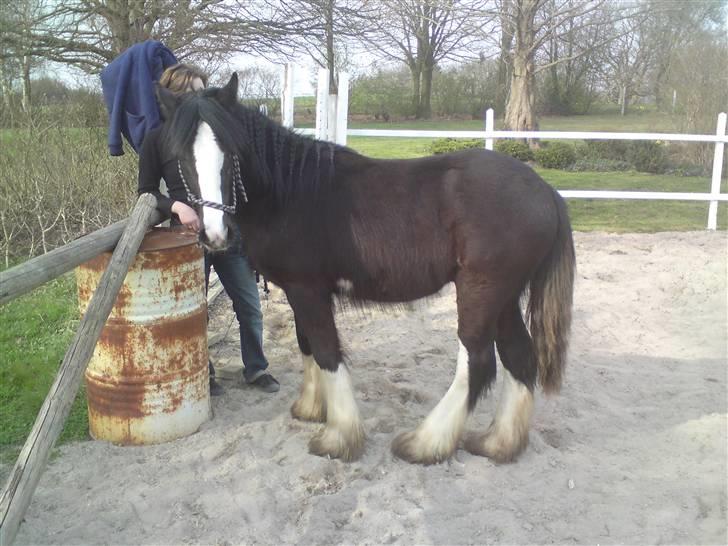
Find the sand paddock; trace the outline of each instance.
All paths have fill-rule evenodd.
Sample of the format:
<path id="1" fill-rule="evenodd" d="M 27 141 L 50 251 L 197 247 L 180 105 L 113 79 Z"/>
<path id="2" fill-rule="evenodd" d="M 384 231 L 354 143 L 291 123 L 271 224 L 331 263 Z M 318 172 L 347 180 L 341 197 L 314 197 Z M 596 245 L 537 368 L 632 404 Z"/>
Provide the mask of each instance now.
<path id="1" fill-rule="evenodd" d="M 214 416 L 197 434 L 165 445 L 121 448 L 98 441 L 62 446 L 43 476 L 17 538 L 17 544 L 352 544 L 520 544 L 533 543 L 726 544 L 726 378 L 727 360 L 726 279 L 727 241 L 725 233 L 575 234 L 578 266 L 571 351 L 564 389 L 558 397 L 537 396 L 529 447 L 516 463 L 502 466 L 459 450 L 451 461 L 431 467 L 414 466 L 393 458 L 388 447 L 396 433 L 415 427 L 445 392 L 453 377 L 457 344 L 453 287 L 411 309 L 344 311 L 338 319 L 369 441 L 362 460 L 347 464 L 308 455 L 306 445 L 317 425 L 294 421 L 288 413 L 303 377 L 290 312 L 279 290 L 264 305 L 267 353 L 282 387 L 277 395 L 261 394 L 236 382 L 240 370 L 235 327 L 213 350 L 228 392 L 213 400 Z M 500 391 L 500 380 L 469 421 L 468 429 L 487 427 Z M 229 302 L 224 295 L 214 304 L 212 328 L 224 332 L 232 318 Z"/>

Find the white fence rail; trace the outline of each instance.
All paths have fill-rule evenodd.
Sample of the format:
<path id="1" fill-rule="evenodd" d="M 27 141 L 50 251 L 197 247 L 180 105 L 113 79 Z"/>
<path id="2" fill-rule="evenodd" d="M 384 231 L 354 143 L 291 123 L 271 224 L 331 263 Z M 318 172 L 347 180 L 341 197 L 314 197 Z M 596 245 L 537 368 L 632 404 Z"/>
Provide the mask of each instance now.
<path id="1" fill-rule="evenodd" d="M 581 131 L 509 131 L 495 130 L 493 109 L 487 109 L 485 131 L 398 130 L 378 129 L 347 129 L 345 112 L 348 106 L 348 76 L 344 73 L 339 74 L 339 88 L 341 92 L 338 97 L 328 94 L 328 71 L 323 69 L 319 72 L 317 104 L 316 129 L 296 129 L 300 133 L 346 145 L 346 136 L 421 138 L 454 138 L 483 139 L 485 149 L 493 150 L 495 139 L 540 139 L 559 140 L 563 139 L 580 140 L 646 140 L 715 143 L 710 193 L 583 190 L 559 190 L 560 194 L 566 198 L 703 201 L 709 202 L 707 230 L 716 230 L 718 202 L 728 202 L 728 193 L 721 193 L 720 188 L 725 144 L 728 140 L 726 133 L 726 113 L 719 113 L 715 135 L 676 134 L 664 133 L 585 132 Z M 284 97 L 284 104 L 292 104 L 292 98 L 288 103 Z M 291 116 L 289 127 L 293 127 Z M 288 68 L 286 75 L 292 73 Z"/>

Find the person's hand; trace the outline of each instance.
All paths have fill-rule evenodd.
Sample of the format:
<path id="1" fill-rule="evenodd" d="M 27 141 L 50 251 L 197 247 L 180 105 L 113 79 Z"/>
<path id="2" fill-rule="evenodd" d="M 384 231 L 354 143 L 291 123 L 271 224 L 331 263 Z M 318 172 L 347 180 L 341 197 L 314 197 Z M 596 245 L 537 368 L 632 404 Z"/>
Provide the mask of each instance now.
<path id="1" fill-rule="evenodd" d="M 194 209 L 184 203 L 176 200 L 171 207 L 171 211 L 178 216 L 181 223 L 189 229 L 196 232 L 199 232 L 200 226 L 199 218 Z"/>

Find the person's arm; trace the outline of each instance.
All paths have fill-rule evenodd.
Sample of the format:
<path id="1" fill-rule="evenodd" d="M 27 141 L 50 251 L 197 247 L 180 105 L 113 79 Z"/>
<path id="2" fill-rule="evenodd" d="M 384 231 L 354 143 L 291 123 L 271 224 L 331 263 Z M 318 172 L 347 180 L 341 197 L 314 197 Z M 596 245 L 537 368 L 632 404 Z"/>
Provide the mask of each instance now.
<path id="1" fill-rule="evenodd" d="M 157 199 L 157 207 L 159 211 L 168 216 L 172 214 L 172 207 L 174 200 L 169 197 L 162 194 L 160 190 L 160 182 L 162 178 L 162 165 L 157 147 L 158 135 L 158 131 L 151 131 L 147 135 L 143 142 L 139 155 L 138 190 L 138 194 L 149 193 L 153 194 Z"/>
<path id="2" fill-rule="evenodd" d="M 163 166 L 157 146 L 159 135 L 158 131 L 153 131 L 148 134 L 143 143 L 139 156 L 138 194 L 151 193 L 157 197 L 157 209 L 170 217 L 174 213 L 179 219 L 180 223 L 195 231 L 199 231 L 200 225 L 197 213 L 187 204 L 164 195 L 160 191 L 160 183 L 163 173 Z"/>

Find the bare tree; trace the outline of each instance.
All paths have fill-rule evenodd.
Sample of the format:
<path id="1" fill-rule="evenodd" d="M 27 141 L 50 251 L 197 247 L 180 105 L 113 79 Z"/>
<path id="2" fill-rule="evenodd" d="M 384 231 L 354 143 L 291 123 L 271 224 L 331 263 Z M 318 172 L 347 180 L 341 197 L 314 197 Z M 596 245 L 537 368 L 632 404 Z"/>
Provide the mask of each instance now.
<path id="1" fill-rule="evenodd" d="M 681 50 L 692 45 L 696 40 L 702 43 L 706 37 L 704 31 L 715 29 L 718 36 L 722 31 L 725 36 L 724 23 L 728 6 L 728 0 L 692 0 L 688 2 L 666 2 L 658 0 L 644 0 L 649 18 L 645 34 L 655 47 L 654 62 L 650 84 L 651 92 L 659 106 L 664 98 L 663 87 L 669 77 L 669 73 L 675 60 L 681 55 Z"/>
<path id="2" fill-rule="evenodd" d="M 511 80 L 505 115 L 505 126 L 513 130 L 534 130 L 538 127 L 535 109 L 535 88 L 536 74 L 557 64 L 572 60 L 606 44 L 613 38 L 615 33 L 605 35 L 584 47 L 572 50 L 572 54 L 544 59 L 538 55 L 548 43 L 568 32 L 573 34 L 593 25 L 607 25 L 610 23 L 602 17 L 591 16 L 605 5 L 606 0 L 499 0 L 499 14 L 502 24 L 510 25 L 513 33 L 513 44 L 510 57 L 512 65 Z M 625 17 L 620 13 L 618 18 Z"/>
<path id="3" fill-rule="evenodd" d="M 567 114 L 576 112 L 585 114 L 595 96 L 599 80 L 595 66 L 598 62 L 599 48 L 593 48 L 592 44 L 603 42 L 603 37 L 612 30 L 603 21 L 602 13 L 598 10 L 584 16 L 592 19 L 592 24 L 584 25 L 574 18 L 565 19 L 560 30 L 551 34 L 536 58 L 537 65 L 543 64 L 548 65 L 548 70 L 542 70 L 539 83 L 543 88 L 540 94 L 543 98 L 542 108 L 549 113 Z M 556 9 L 556 0 L 551 0 L 550 10 Z"/>
<path id="4" fill-rule="evenodd" d="M 604 80 L 613 90 L 613 95 L 617 95 L 621 110 L 621 116 L 625 115 L 629 103 L 635 96 L 646 96 L 649 92 L 648 78 L 649 72 L 653 67 L 657 50 L 651 42 L 647 31 L 649 18 L 645 12 L 621 21 L 617 23 L 623 32 L 603 49 L 601 56 L 601 68 Z"/>
<path id="5" fill-rule="evenodd" d="M 43 0 L 19 0 L 12 6 L 8 2 L 0 6 L 0 26 L 3 30 L 0 40 L 0 61 L 2 88 L 5 106 L 10 107 L 11 88 L 14 80 L 18 78 L 22 81 L 21 107 L 25 114 L 30 114 L 31 108 L 31 70 L 42 63 L 34 48 L 32 33 L 36 25 L 43 20 L 44 14 L 47 9 L 46 4 Z"/>
<path id="6" fill-rule="evenodd" d="M 413 86 L 412 99 L 414 114 L 419 119 L 431 117 L 431 98 L 433 73 L 438 64 L 445 59 L 474 59 L 480 56 L 482 49 L 476 46 L 481 39 L 482 29 L 494 18 L 493 14 L 485 9 L 488 0 L 390 0 L 382 3 L 378 27 L 367 38 L 367 43 L 380 53 L 384 58 L 404 62 L 410 70 Z"/>
<path id="7" fill-rule="evenodd" d="M 280 19 L 288 21 L 297 21 L 295 30 L 291 29 L 290 36 L 278 45 L 279 52 L 283 55 L 293 55 L 304 52 L 320 66 L 329 70 L 329 93 L 337 94 L 337 72 L 345 67 L 348 61 L 348 53 L 358 39 L 369 31 L 377 14 L 369 0 L 265 0 L 269 11 L 275 11 Z"/>
<path id="8" fill-rule="evenodd" d="M 181 60 L 205 61 L 213 58 L 226 58 L 238 51 L 271 53 L 281 40 L 305 26 L 301 18 L 285 19 L 280 9 L 266 9 L 264 0 L 229 2 L 213 0 L 66 0 L 45 5 L 26 37 L 33 55 L 54 61 L 77 66 L 88 72 L 98 72 L 115 57 L 131 45 L 151 38 L 160 40 L 170 47 Z M 24 38 L 20 29 L 9 28 L 3 39 L 15 44 L 22 43 Z"/>
<path id="9" fill-rule="evenodd" d="M 512 25 L 512 19 L 506 15 L 513 12 L 511 4 L 513 0 L 501 0 L 502 4 L 498 11 L 497 9 L 500 26 L 500 36 L 497 79 L 497 85 L 495 101 L 495 109 L 502 112 L 505 107 L 510 83 L 511 73 L 511 64 L 509 58 L 513 42 L 514 32 Z"/>

